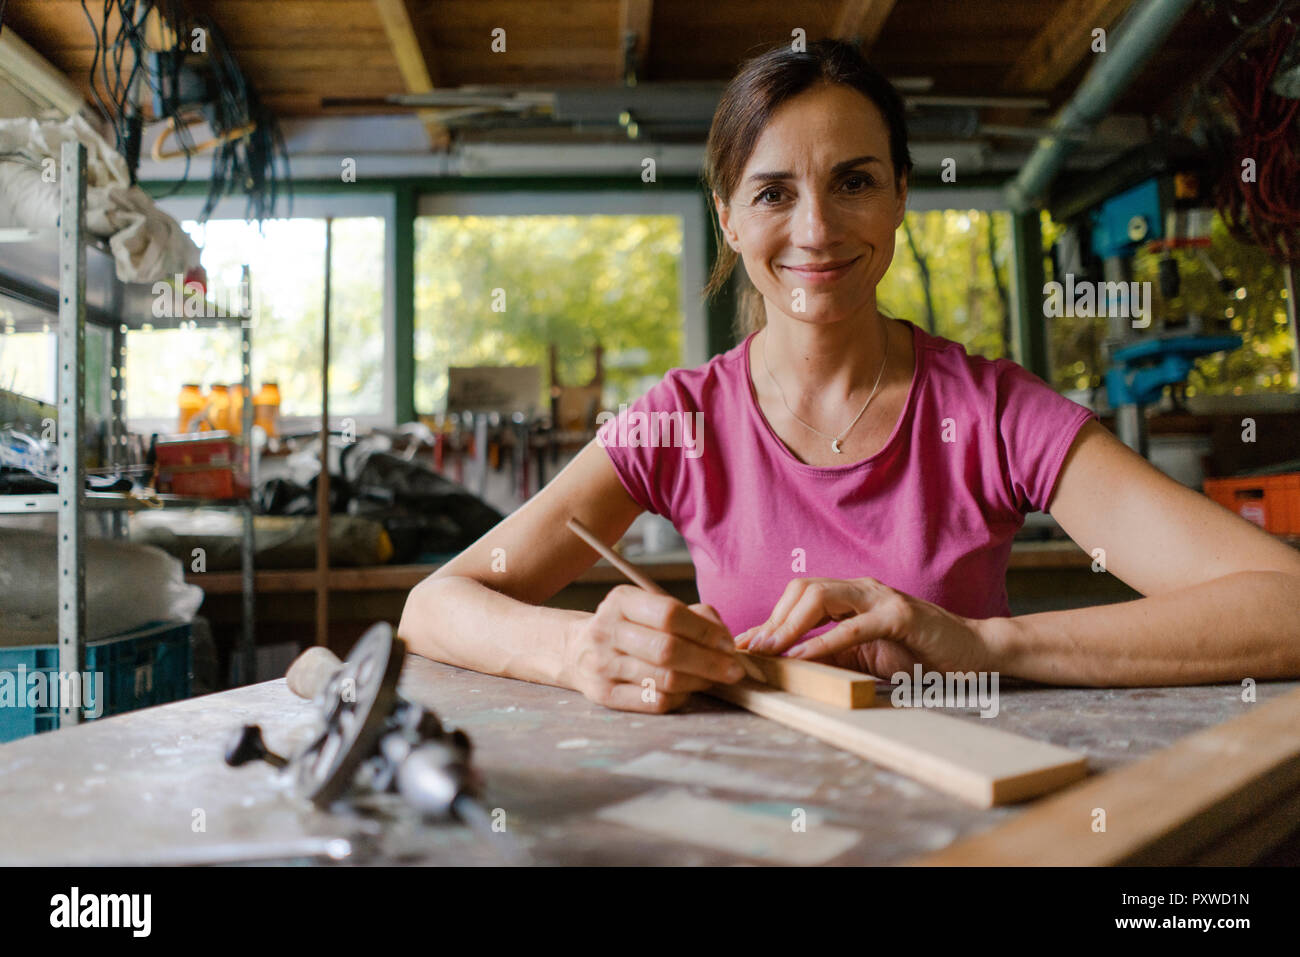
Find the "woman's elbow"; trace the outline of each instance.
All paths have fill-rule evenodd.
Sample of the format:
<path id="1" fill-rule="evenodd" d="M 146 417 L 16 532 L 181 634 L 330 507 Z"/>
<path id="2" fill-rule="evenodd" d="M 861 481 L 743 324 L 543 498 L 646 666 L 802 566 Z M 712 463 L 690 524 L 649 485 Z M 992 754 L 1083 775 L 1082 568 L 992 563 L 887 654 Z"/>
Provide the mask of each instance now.
<path id="1" fill-rule="evenodd" d="M 398 634 L 407 644 L 411 651 L 426 657 L 437 658 L 436 650 L 433 646 L 434 629 L 429 626 L 436 619 L 435 611 L 448 584 L 454 580 L 453 576 L 439 577 L 436 572 L 417 583 L 407 595 L 398 627 Z"/>

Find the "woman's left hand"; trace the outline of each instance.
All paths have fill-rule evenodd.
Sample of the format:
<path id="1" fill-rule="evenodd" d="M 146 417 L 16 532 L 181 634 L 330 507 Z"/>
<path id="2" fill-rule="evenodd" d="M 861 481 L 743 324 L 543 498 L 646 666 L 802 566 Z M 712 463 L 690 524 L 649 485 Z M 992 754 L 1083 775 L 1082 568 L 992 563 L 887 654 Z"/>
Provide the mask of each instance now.
<path id="1" fill-rule="evenodd" d="M 910 672 L 918 662 L 927 670 L 944 672 L 991 671 L 992 655 L 975 621 L 951 613 L 933 604 L 898 591 L 870 578 L 850 579 L 804 578 L 791 580 L 767 621 L 735 637 L 737 647 L 752 653 L 778 655 L 789 650 L 787 657 L 819 660 L 871 674 L 886 680 L 899 671 Z M 802 634 L 829 621 L 840 622 L 834 628 L 796 645 Z"/>

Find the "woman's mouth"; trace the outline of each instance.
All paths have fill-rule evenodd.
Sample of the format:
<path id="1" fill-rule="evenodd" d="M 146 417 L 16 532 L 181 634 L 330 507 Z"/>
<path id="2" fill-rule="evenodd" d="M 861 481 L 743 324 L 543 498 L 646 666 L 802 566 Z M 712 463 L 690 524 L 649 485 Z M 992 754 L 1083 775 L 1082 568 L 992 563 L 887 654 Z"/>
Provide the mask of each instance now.
<path id="1" fill-rule="evenodd" d="M 797 265 L 783 265 L 782 268 L 795 274 L 807 283 L 820 285 L 837 281 L 845 275 L 860 257 L 850 259 L 801 264 Z"/>

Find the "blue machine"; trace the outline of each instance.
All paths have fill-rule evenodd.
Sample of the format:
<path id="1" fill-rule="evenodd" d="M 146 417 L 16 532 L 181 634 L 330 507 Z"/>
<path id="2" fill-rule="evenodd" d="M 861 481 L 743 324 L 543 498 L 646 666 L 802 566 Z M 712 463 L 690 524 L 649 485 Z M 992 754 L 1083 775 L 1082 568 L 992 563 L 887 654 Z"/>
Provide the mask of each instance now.
<path id="1" fill-rule="evenodd" d="M 1198 358 L 1241 347 L 1243 339 L 1236 335 L 1205 335 L 1195 330 L 1135 339 L 1132 327 L 1112 326 L 1111 366 L 1105 376 L 1108 402 L 1116 415 L 1118 433 L 1121 440 L 1146 457 L 1148 451 L 1144 407 L 1160 400 L 1164 387 L 1185 383 Z M 1161 181 L 1154 176 L 1110 198 L 1089 213 L 1091 251 L 1107 264 L 1107 280 L 1128 280 L 1132 255 L 1146 243 L 1165 237 L 1165 211 L 1172 208 L 1172 197 L 1162 193 Z M 1176 295 L 1176 283 L 1164 295 Z"/>
<path id="2" fill-rule="evenodd" d="M 1244 342 L 1240 336 L 1173 335 L 1163 338 L 1143 340 L 1116 350 L 1111 357 L 1112 365 L 1106 372 L 1107 399 L 1112 408 L 1128 405 L 1147 405 L 1158 401 L 1165 386 L 1185 382 L 1197 359 L 1217 352 L 1237 349 Z"/>
<path id="3" fill-rule="evenodd" d="M 1162 203 L 1157 179 L 1151 178 L 1108 199 L 1090 213 L 1091 249 L 1097 257 L 1104 260 L 1117 256 L 1131 256 L 1136 245 L 1163 237 Z"/>

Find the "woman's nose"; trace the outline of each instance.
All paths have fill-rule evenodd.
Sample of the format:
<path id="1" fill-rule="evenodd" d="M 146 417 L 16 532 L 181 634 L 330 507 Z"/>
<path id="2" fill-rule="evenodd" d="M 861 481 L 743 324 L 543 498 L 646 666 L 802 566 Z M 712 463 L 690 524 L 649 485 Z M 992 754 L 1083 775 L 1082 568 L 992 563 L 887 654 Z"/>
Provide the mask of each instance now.
<path id="1" fill-rule="evenodd" d="M 798 200 L 795 211 L 792 240 L 795 245 L 801 246 L 818 247 L 825 246 L 833 237 L 836 227 L 834 220 L 833 205 L 824 198 L 814 194 L 806 194 Z"/>

